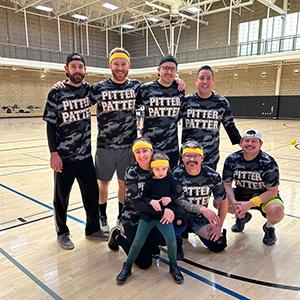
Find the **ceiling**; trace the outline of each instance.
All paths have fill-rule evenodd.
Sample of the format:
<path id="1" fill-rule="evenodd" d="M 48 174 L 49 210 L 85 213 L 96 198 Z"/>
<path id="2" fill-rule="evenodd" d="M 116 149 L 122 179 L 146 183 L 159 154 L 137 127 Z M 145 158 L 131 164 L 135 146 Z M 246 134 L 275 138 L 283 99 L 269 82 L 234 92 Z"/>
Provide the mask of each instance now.
<path id="1" fill-rule="evenodd" d="M 134 0 L 8 0 L 6 1 L 0 1 L 0 7 L 14 10 L 16 12 L 38 15 L 50 19 L 59 19 L 63 21 L 77 23 L 96 27 L 103 31 L 110 30 L 125 34 L 134 32 L 139 33 L 142 29 L 159 26 L 171 26 L 182 25 L 185 21 L 189 20 L 202 23 L 208 25 L 206 19 L 208 15 L 230 10 L 232 8 L 233 13 L 240 14 L 244 11 L 248 10 L 253 10 L 253 4 L 258 3 L 267 6 L 280 14 L 285 13 L 288 0 L 284 0 L 282 6 L 277 5 L 276 0 L 158 0 L 150 0 L 146 1 Z M 36 8 L 39 4 L 54 9 L 50 12 L 45 12 Z M 119 9 L 113 10 L 102 6 L 106 2 L 115 5 Z M 73 17 L 74 13 L 86 16 L 87 20 L 79 20 Z M 134 26 L 131 28 L 125 28 L 129 25 Z"/>

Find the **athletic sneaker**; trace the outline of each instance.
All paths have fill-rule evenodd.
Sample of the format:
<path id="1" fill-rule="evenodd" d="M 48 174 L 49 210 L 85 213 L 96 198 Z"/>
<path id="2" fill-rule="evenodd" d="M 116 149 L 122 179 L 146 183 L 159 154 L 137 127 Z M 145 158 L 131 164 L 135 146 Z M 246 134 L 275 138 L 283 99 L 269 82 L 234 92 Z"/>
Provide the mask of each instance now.
<path id="1" fill-rule="evenodd" d="M 107 217 L 103 216 L 101 216 L 100 219 L 100 225 L 101 229 L 104 233 L 109 234 L 109 227 L 107 221 Z"/>
<path id="2" fill-rule="evenodd" d="M 119 245 L 116 239 L 121 233 L 119 228 L 115 227 L 114 226 L 111 230 L 108 242 L 108 246 L 110 250 L 114 251 L 118 251 L 119 249 Z"/>
<path id="3" fill-rule="evenodd" d="M 245 215 L 245 217 L 241 219 L 240 218 L 236 218 L 236 222 L 231 228 L 232 231 L 235 232 L 242 232 L 244 230 L 245 224 L 251 220 L 252 216 L 251 214 L 247 212 Z"/>
<path id="4" fill-rule="evenodd" d="M 59 235 L 57 238 L 57 242 L 59 243 L 60 247 L 66 250 L 72 250 L 74 248 L 74 244 L 71 240 L 68 233 L 64 233 L 66 234 Z"/>
<path id="5" fill-rule="evenodd" d="M 266 227 L 267 222 L 263 225 L 263 229 L 265 233 L 263 240 L 263 243 L 269 246 L 271 246 L 275 244 L 277 237 L 276 239 L 275 228 L 273 227 Z"/>
<path id="6" fill-rule="evenodd" d="M 106 232 L 105 234 L 101 229 L 91 234 L 87 234 L 85 235 L 86 239 L 97 239 L 101 240 L 106 241 L 109 239 L 109 236 Z"/>

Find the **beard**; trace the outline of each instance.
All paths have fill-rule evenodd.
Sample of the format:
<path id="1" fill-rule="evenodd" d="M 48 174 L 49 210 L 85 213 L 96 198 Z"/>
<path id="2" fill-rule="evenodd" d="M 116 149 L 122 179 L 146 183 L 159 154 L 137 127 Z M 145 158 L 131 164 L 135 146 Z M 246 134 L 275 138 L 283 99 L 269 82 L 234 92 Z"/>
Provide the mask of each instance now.
<path id="1" fill-rule="evenodd" d="M 126 79 L 129 72 L 129 70 L 120 72 L 115 71 L 111 70 L 113 78 L 114 78 L 118 81 L 121 82 L 126 80 L 124 79 Z"/>
<path id="2" fill-rule="evenodd" d="M 76 84 L 81 83 L 83 80 L 85 76 L 85 74 L 79 73 L 75 73 L 71 75 L 72 74 L 67 73 L 67 75 L 72 82 Z"/>

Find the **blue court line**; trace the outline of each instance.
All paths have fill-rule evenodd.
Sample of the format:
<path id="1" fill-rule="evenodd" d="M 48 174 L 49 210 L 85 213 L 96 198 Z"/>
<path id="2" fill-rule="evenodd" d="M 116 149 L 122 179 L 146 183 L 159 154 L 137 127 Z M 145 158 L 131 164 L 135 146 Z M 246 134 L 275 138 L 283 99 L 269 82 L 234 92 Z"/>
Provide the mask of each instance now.
<path id="1" fill-rule="evenodd" d="M 54 299 L 59 300 L 63 300 L 63 298 L 62 298 L 48 287 L 41 281 L 28 270 L 10 255 L 2 248 L 0 246 L 0 253 L 5 257 L 11 262 L 20 270 L 32 280 L 43 290 L 48 294 Z"/>
<path id="2" fill-rule="evenodd" d="M 184 268 L 180 267 L 183 272 L 192 277 L 196 279 L 214 287 L 235 298 L 243 300 L 249 300 L 249 298 L 247 298 L 235 292 L 209 280 Z M 27 199 L 45 207 L 53 210 L 53 207 L 50 206 L 30 197 L 11 188 L 0 183 L 0 187 L 2 187 L 21 196 L 26 198 Z M 67 215 L 68 217 L 82 224 L 85 224 L 85 222 L 79 219 L 68 214 Z M 168 262 L 164 259 L 160 257 L 160 260 L 167 264 Z"/>
<path id="3" fill-rule="evenodd" d="M 0 177 L 8 176 L 13 175 L 25 173 L 35 171 L 47 169 L 49 169 L 49 166 L 46 167 L 33 169 L 31 169 L 23 171 L 12 172 L 8 173 L 0 174 Z"/>
<path id="4" fill-rule="evenodd" d="M 23 197 L 35 203 L 47 208 L 51 210 L 55 210 L 54 209 L 53 207 L 35 199 L 31 197 L 17 191 L 7 186 L 0 183 L 0 187 L 2 187 L 6 189 Z M 68 217 L 73 220 L 77 222 L 85 225 L 85 222 L 71 215 L 67 214 L 67 218 Z"/>
<path id="5" fill-rule="evenodd" d="M 180 270 L 184 273 L 190 276 L 219 290 L 237 299 L 245 300 L 249 300 L 251 298 L 248 298 L 227 288 L 203 277 L 195 273 L 190 271 L 187 269 L 180 266 L 179 265 Z M 159 257 L 159 260 L 168 265 L 169 264 L 167 260 L 161 257 Z"/>

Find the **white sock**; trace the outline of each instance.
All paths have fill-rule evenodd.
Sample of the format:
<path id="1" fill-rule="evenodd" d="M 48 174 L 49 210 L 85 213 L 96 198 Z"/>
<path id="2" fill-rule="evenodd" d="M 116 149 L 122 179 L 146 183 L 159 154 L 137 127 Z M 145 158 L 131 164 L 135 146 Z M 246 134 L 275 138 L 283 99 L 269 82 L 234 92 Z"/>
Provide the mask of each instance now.
<path id="1" fill-rule="evenodd" d="M 273 224 L 268 221 L 267 220 L 266 227 L 269 228 L 274 227 L 274 224 Z"/>

